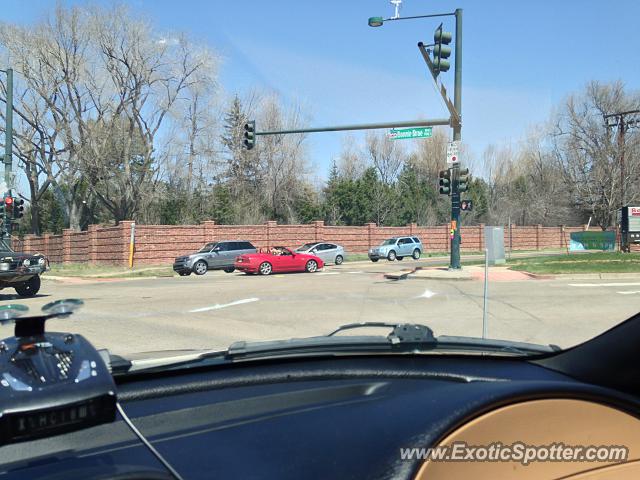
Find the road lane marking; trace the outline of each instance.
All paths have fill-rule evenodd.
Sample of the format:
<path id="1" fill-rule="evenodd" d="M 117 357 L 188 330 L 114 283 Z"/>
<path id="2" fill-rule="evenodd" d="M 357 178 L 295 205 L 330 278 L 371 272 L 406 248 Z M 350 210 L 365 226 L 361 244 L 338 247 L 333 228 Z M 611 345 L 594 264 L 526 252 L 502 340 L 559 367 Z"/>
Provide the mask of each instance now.
<path id="1" fill-rule="evenodd" d="M 353 274 L 361 274 L 365 272 L 362 271 L 349 271 L 344 273 Z"/>
<path id="2" fill-rule="evenodd" d="M 632 282 L 628 283 L 586 283 L 572 284 L 568 284 L 569 286 L 578 287 L 615 287 L 636 286 L 640 286 L 639 282 Z"/>
<path id="3" fill-rule="evenodd" d="M 636 294 L 640 294 L 640 291 L 619 291 L 616 293 L 625 295 Z"/>
<path id="4" fill-rule="evenodd" d="M 420 295 L 414 298 L 430 298 L 437 294 L 435 293 L 437 292 L 433 292 L 428 289 L 426 289 L 425 292 Z"/>
<path id="5" fill-rule="evenodd" d="M 341 273 L 339 272 L 318 272 L 317 275 L 338 275 Z"/>
<path id="6" fill-rule="evenodd" d="M 217 304 L 212 306 L 195 309 L 189 311 L 189 313 L 195 313 L 208 311 L 220 309 L 228 307 L 233 306 L 254 302 L 259 300 L 259 298 L 246 298 L 248 299 L 243 299 L 235 301 L 225 304 Z"/>

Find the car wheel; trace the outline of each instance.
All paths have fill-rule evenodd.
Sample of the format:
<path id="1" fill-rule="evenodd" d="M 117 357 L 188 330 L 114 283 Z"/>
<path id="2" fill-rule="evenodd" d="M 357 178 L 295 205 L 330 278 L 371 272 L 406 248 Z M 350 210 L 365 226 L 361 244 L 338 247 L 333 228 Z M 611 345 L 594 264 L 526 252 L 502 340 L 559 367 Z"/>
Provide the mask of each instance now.
<path id="1" fill-rule="evenodd" d="M 39 290 L 41 285 L 41 281 L 39 276 L 34 276 L 22 284 L 15 287 L 15 289 L 18 295 L 24 297 L 29 297 L 33 296 L 37 294 Z"/>
<path id="2" fill-rule="evenodd" d="M 229 273 L 233 273 L 235 271 L 235 267 L 227 267 L 229 268 L 224 268 L 224 272 Z"/>
<path id="3" fill-rule="evenodd" d="M 416 250 L 415 248 L 412 254 L 412 258 L 415 260 L 417 260 L 419 259 L 421 254 L 420 250 L 416 248 Z"/>
<path id="4" fill-rule="evenodd" d="M 337 255 L 335 259 L 335 264 L 337 265 L 341 265 L 343 262 L 343 257 L 341 255 Z"/>
<path id="5" fill-rule="evenodd" d="M 272 272 L 272 266 L 271 264 L 267 262 L 263 262 L 259 267 L 259 271 L 260 275 L 270 275 Z"/>
<path id="6" fill-rule="evenodd" d="M 193 271 L 198 275 L 204 275 L 207 271 L 208 267 L 206 262 L 202 260 L 198 260 L 193 266 Z"/>
<path id="7" fill-rule="evenodd" d="M 389 261 L 393 261 L 396 260 L 396 252 L 393 250 L 391 250 L 388 254 L 387 258 Z"/>
<path id="8" fill-rule="evenodd" d="M 309 273 L 313 273 L 317 271 L 318 267 L 318 265 L 316 261 L 314 260 L 310 260 L 306 263 L 305 270 Z"/>
<path id="9" fill-rule="evenodd" d="M 376 261 L 377 263 L 379 259 L 377 258 L 373 259 L 370 260 L 375 263 Z"/>
<path id="10" fill-rule="evenodd" d="M 179 275 L 182 276 L 188 276 L 192 273 L 190 272 L 179 272 Z"/>

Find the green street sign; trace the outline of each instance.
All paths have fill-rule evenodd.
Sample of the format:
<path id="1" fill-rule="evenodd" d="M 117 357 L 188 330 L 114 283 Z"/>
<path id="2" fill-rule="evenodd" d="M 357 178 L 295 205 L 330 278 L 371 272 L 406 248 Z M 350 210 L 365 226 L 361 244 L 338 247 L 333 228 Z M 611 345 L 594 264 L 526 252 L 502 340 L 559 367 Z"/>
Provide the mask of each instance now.
<path id="1" fill-rule="evenodd" d="M 388 134 L 391 139 L 401 139 L 424 138 L 428 138 L 432 136 L 432 127 L 417 127 L 419 128 L 396 129 L 391 129 Z"/>

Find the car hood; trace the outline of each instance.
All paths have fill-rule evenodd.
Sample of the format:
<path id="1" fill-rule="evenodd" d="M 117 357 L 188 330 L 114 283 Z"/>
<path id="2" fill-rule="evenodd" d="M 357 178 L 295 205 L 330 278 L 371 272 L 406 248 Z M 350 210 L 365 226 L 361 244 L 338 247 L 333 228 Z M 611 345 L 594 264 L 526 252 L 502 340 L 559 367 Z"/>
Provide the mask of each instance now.
<path id="1" fill-rule="evenodd" d="M 22 252 L 0 252 L 0 259 L 7 258 L 7 257 L 16 258 L 30 258 L 45 257 L 44 253 L 43 255 L 38 253 L 34 254 Z"/>

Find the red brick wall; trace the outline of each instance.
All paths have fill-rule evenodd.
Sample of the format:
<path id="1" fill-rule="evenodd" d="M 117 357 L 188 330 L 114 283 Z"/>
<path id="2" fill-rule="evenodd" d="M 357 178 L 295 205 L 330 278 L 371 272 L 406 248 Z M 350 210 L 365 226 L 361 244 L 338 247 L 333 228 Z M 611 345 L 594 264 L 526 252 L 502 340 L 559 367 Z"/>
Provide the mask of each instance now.
<path id="1" fill-rule="evenodd" d="M 418 227 L 414 224 L 403 227 L 377 227 L 374 223 L 361 226 L 326 226 L 321 220 L 305 225 L 279 225 L 275 222 L 267 222 L 261 225 L 217 225 L 211 220 L 199 225 L 135 225 L 134 265 L 162 264 L 171 263 L 176 256 L 193 252 L 207 242 L 223 240 L 238 239 L 251 241 L 258 248 L 276 245 L 295 247 L 310 241 L 331 241 L 343 245 L 348 252 L 363 253 L 369 248 L 392 236 L 405 235 L 418 236 L 422 241 L 426 252 L 445 252 L 449 250 L 449 226 Z M 67 262 L 71 263 L 84 262 L 123 265 L 128 265 L 130 235 L 132 222 L 127 221 L 115 226 L 103 227 L 92 225 L 84 232 L 65 230 L 62 235 L 26 236 L 22 239 L 14 239 L 14 248 L 48 255 L 52 263 Z M 567 247 L 569 234 L 576 231 L 583 231 L 586 227 L 545 227 L 538 226 L 512 226 L 511 235 L 506 227 L 504 233 L 505 249 L 509 248 L 511 239 L 513 250 L 561 249 Z M 481 251 L 484 247 L 484 225 L 461 227 L 462 241 L 461 247 L 463 251 Z"/>

